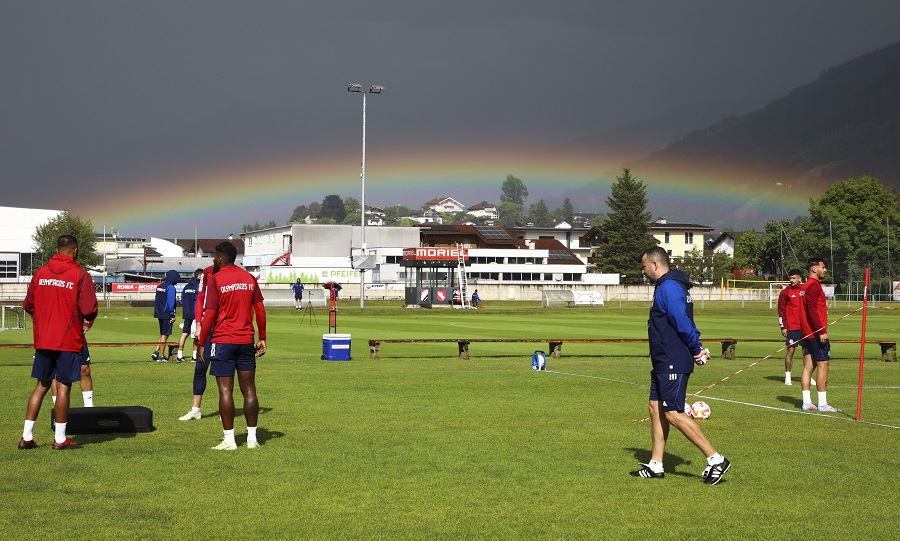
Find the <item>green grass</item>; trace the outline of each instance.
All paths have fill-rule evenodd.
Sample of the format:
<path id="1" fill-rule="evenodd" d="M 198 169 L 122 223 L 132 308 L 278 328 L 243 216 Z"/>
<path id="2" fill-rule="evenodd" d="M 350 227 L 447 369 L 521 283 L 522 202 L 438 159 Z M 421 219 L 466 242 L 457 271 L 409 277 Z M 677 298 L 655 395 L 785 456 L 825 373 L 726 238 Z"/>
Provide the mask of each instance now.
<path id="1" fill-rule="evenodd" d="M 146 405 L 154 411 L 155 431 L 147 434 L 77 435 L 84 451 L 52 453 L 48 398 L 35 427 L 38 450 L 18 451 L 26 400 L 33 387 L 30 350 L 0 349 L 0 383 L 6 397 L 0 405 L 0 495 L 0 527 L 12 537 L 118 539 L 644 539 L 796 539 L 806 535 L 838 539 L 892 539 L 899 524 L 891 509 L 896 498 L 900 430 L 848 421 L 850 415 L 817 416 L 799 413 L 800 388 L 783 386 L 783 356 L 779 354 L 707 390 L 713 414 L 702 426 L 714 445 L 734 463 L 721 484 L 710 488 L 700 481 L 704 457 L 675 430 L 669 440 L 664 481 L 633 479 L 626 472 L 649 458 L 649 425 L 633 421 L 647 415 L 647 344 L 564 344 L 562 359 L 548 359 L 548 370 L 577 375 L 531 372 L 530 355 L 541 344 L 471 344 L 471 361 L 458 360 L 455 344 L 384 344 L 380 361 L 368 360 L 368 338 L 435 337 L 528 337 L 645 338 L 647 303 L 600 309 L 541 310 L 535 303 L 495 303 L 482 311 L 408 309 L 372 302 L 365 309 L 341 304 L 337 332 L 353 334 L 352 362 L 322 362 L 322 334 L 327 332 L 327 311 L 316 309 L 317 327 L 291 309 L 269 310 L 269 353 L 261 360 L 257 376 L 260 404 L 260 450 L 246 450 L 243 418 L 236 419 L 239 449 L 231 453 L 208 450 L 221 439 L 215 384 L 211 378 L 201 421 L 176 421 L 190 407 L 192 366 L 150 363 L 148 348 L 92 348 L 96 405 Z M 706 338 L 779 338 L 775 314 L 766 308 L 708 303 L 696 312 L 698 325 Z M 867 349 L 863 421 L 896 426 L 900 364 L 882 362 L 877 346 Z M 152 340 L 157 325 L 148 310 L 117 307 L 103 311 L 89 338 L 94 342 Z M 859 346 L 835 343 L 829 401 L 855 413 Z M 691 377 L 691 392 L 712 384 L 782 347 L 774 343 L 738 343 L 738 360 L 714 359 Z M 868 338 L 897 339 L 900 320 L 892 311 L 870 311 Z M 858 339 L 861 319 L 857 313 L 831 328 L 833 338 Z M 0 332 L 0 343 L 30 343 L 31 330 Z M 76 384 L 72 405 L 82 404 Z M 850 310 L 831 308 L 835 317 Z"/>

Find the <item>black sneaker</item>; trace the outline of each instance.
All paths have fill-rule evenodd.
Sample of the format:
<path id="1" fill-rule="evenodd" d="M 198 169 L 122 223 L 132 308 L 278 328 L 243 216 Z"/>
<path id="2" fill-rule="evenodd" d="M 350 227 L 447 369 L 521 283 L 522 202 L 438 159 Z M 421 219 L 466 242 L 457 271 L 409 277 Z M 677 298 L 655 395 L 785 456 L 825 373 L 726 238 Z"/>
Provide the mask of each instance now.
<path id="1" fill-rule="evenodd" d="M 634 477 L 651 478 L 664 478 L 665 472 L 656 472 L 651 469 L 647 464 L 641 464 L 642 466 L 641 470 L 631 471 L 629 474 Z"/>
<path id="2" fill-rule="evenodd" d="M 33 440 L 27 440 L 21 439 L 18 445 L 18 449 L 22 450 L 33 449 L 38 447 L 37 443 Z"/>
<path id="3" fill-rule="evenodd" d="M 157 351 L 154 351 L 150 356 L 153 361 L 159 361 L 160 357 Z"/>
<path id="4" fill-rule="evenodd" d="M 67 438 L 64 442 L 60 443 L 55 443 L 51 446 L 53 450 L 65 450 L 82 449 L 83 447 L 73 442 Z"/>
<path id="5" fill-rule="evenodd" d="M 722 477 L 730 468 L 730 462 L 727 458 L 723 458 L 723 462 L 709 466 L 708 466 L 707 470 L 704 470 L 705 474 L 704 483 L 712 485 L 719 483 Z"/>
<path id="6" fill-rule="evenodd" d="M 186 360 L 182 357 L 177 357 L 176 359 L 176 363 L 184 363 L 185 361 Z"/>

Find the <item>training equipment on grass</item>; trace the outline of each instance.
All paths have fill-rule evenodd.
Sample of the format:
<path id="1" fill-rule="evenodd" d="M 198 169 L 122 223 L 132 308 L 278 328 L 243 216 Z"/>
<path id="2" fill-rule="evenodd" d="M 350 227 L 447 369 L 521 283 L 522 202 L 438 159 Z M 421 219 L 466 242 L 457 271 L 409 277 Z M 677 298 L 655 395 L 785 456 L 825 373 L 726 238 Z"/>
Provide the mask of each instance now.
<path id="1" fill-rule="evenodd" d="M 695 419 L 701 420 L 708 419 L 711 413 L 711 409 L 709 405 L 703 401 L 696 401 L 691 407 L 691 416 Z"/>
<path id="2" fill-rule="evenodd" d="M 119 406 L 111 407 L 69 408 L 67 426 L 67 433 L 77 434 L 130 433 L 154 431 L 153 412 L 148 408 L 141 406 Z M 55 426 L 55 412 L 51 410 L 51 431 Z"/>
<path id="3" fill-rule="evenodd" d="M 543 351 L 537 350 L 539 351 L 535 351 L 532 357 L 532 370 L 546 370 L 546 355 Z"/>

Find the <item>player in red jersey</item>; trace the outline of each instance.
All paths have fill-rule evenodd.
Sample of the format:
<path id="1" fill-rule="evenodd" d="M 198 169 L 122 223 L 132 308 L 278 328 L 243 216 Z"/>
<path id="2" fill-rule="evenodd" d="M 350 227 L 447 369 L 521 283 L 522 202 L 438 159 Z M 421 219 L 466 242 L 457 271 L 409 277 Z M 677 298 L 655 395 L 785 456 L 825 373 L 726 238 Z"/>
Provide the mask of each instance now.
<path id="1" fill-rule="evenodd" d="M 211 363 L 210 373 L 216 377 L 219 390 L 219 410 L 223 425 L 224 434 L 223 441 L 212 449 L 219 450 L 233 450 L 237 448 L 234 433 L 234 423 L 235 409 L 233 397 L 234 375 L 236 369 L 240 388 L 244 401 L 244 411 L 248 427 L 247 448 L 259 448 L 257 436 L 258 406 L 255 381 L 256 357 L 266 353 L 266 316 L 262 296 L 255 278 L 243 269 L 234 264 L 238 252 L 232 243 L 223 242 L 215 247 L 214 264 L 214 273 L 209 282 L 204 321 L 211 321 L 213 328 L 210 349 L 207 353 L 204 346 L 211 330 L 205 322 L 202 326 L 198 362 L 205 362 L 207 356 Z M 254 312 L 259 333 L 259 340 L 254 344 L 255 334 L 253 324 Z"/>
<path id="2" fill-rule="evenodd" d="M 785 385 L 792 385 L 791 378 L 791 373 L 793 362 L 793 355 L 801 337 L 800 310 L 800 290 L 803 281 L 801 271 L 797 269 L 793 269 L 788 272 L 790 284 L 783 289 L 779 295 L 778 304 L 779 323 L 782 334 L 786 339 L 785 374 Z"/>
<path id="3" fill-rule="evenodd" d="M 830 348 L 827 329 L 828 321 L 826 297 L 821 282 L 827 271 L 824 261 L 818 258 L 809 258 L 806 267 L 810 275 L 801 288 L 801 333 L 808 338 L 801 341 L 804 357 L 804 367 L 801 378 L 802 400 L 802 409 L 806 411 L 813 410 L 828 412 L 836 412 L 840 410 L 828 404 L 826 396 L 829 370 Z M 811 375 L 814 369 L 818 370 L 818 406 L 811 401 L 810 385 Z"/>
<path id="4" fill-rule="evenodd" d="M 98 312 L 98 304 L 92 278 L 77 263 L 78 242 L 72 235 L 61 235 L 57 241 L 57 252 L 46 265 L 37 270 L 29 284 L 22 308 L 32 316 L 35 352 L 32 375 L 38 382 L 28 401 L 22 439 L 18 445 L 19 449 L 32 449 L 38 447 L 33 437 L 33 428 L 45 396 L 50 389 L 54 377 L 59 382 L 58 397 L 54 406 L 56 424 L 54 450 L 65 450 L 82 448 L 66 437 L 66 431 L 72 382 L 81 380 L 81 354 L 85 343 L 83 323 L 94 321 Z"/>

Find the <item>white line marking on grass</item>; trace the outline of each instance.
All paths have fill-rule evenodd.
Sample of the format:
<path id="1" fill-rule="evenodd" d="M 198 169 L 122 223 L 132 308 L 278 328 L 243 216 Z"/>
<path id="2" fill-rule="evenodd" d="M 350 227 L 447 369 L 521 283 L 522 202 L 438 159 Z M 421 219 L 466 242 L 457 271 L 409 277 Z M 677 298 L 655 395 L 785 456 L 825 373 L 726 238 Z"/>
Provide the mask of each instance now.
<path id="1" fill-rule="evenodd" d="M 695 396 L 710 400 L 715 400 L 730 403 L 790 413 L 815 416 L 841 421 L 847 421 L 875 426 L 900 430 L 900 426 L 896 426 L 884 424 L 865 421 L 858 421 L 854 418 L 839 417 L 822 413 L 817 413 L 777 407 L 720 398 L 697 394 Z"/>
<path id="2" fill-rule="evenodd" d="M 596 379 L 613 382 L 622 383 L 635 386 L 643 386 L 643 385 L 632 382 L 601 377 L 588 375 L 570 373 L 555 371 L 545 370 L 542 372 L 564 375 L 587 378 Z"/>

